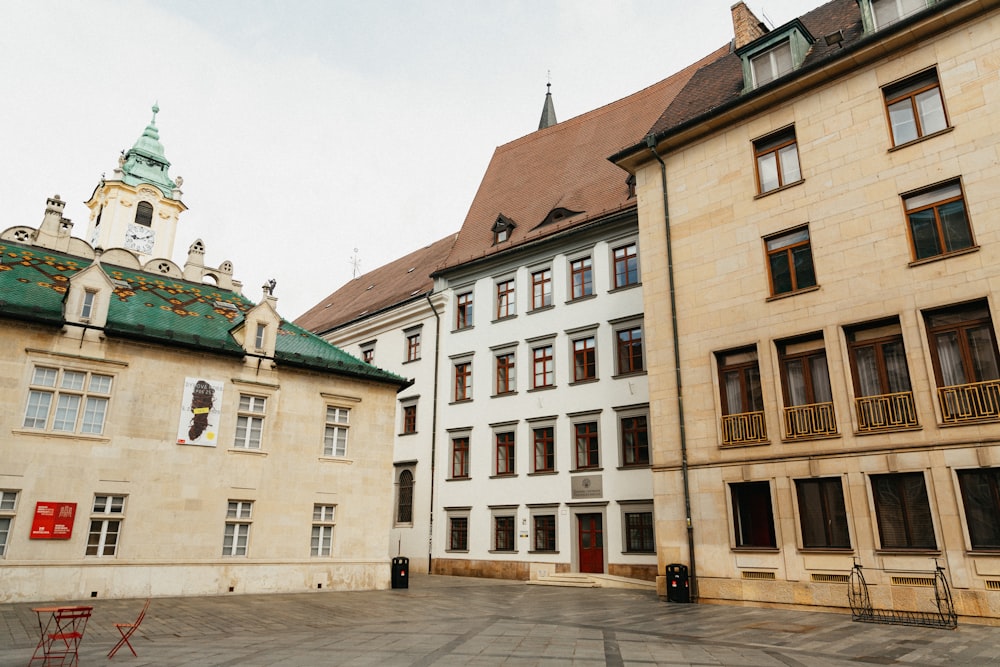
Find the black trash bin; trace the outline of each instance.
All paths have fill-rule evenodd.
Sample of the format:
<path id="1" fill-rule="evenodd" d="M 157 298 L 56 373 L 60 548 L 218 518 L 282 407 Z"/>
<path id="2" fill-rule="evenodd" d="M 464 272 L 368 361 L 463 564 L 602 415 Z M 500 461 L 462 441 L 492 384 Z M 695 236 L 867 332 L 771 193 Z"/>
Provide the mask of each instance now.
<path id="1" fill-rule="evenodd" d="M 671 564 L 666 566 L 667 584 L 667 601 L 674 602 L 686 603 L 690 602 L 689 579 L 687 566 L 682 564 Z"/>
<path id="2" fill-rule="evenodd" d="M 405 557 L 395 557 L 392 559 L 391 582 L 392 589 L 401 589 L 408 588 L 409 559 Z"/>

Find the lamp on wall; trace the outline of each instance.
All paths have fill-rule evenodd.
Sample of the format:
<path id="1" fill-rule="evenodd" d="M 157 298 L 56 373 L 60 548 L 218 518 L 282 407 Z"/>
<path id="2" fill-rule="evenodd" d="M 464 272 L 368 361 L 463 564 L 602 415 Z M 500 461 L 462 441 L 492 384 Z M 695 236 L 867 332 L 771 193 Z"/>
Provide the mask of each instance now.
<path id="1" fill-rule="evenodd" d="M 843 30 L 837 30 L 836 32 L 828 34 L 824 37 L 825 42 L 827 46 L 831 46 L 835 45 L 842 46 L 842 42 L 844 38 Z"/>

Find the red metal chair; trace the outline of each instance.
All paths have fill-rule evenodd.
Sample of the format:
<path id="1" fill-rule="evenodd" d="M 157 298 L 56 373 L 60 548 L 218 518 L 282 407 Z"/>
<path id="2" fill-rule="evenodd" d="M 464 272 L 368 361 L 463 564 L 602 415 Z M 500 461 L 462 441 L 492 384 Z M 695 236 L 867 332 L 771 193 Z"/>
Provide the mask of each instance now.
<path id="1" fill-rule="evenodd" d="M 42 619 L 47 616 L 48 620 L 42 630 L 41 638 L 29 663 L 33 664 L 36 660 L 41 660 L 44 665 L 55 664 L 56 659 L 60 665 L 64 664 L 79 665 L 78 649 L 83 638 L 88 620 L 91 616 L 93 607 L 88 606 L 56 607 L 33 609 L 38 615 L 40 627 L 42 626 Z"/>
<path id="2" fill-rule="evenodd" d="M 150 604 L 150 599 L 147 599 L 144 606 L 135 621 L 131 623 L 116 623 L 115 626 L 121 635 L 121 638 L 108 654 L 108 659 L 112 658 L 123 645 L 127 645 L 132 653 L 137 657 L 137 655 L 129 640 L 132 635 L 140 626 L 145 616 Z"/>

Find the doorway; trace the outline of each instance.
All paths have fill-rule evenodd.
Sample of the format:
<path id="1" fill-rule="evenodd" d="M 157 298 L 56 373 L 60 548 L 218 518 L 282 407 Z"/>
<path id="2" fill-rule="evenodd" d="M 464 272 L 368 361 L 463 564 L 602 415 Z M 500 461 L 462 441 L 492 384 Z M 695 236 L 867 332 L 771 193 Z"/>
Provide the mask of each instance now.
<path id="1" fill-rule="evenodd" d="M 599 512 L 595 514 L 577 514 L 578 527 L 579 569 L 581 573 L 589 573 L 604 574 L 604 568 L 603 535 L 602 516 Z"/>

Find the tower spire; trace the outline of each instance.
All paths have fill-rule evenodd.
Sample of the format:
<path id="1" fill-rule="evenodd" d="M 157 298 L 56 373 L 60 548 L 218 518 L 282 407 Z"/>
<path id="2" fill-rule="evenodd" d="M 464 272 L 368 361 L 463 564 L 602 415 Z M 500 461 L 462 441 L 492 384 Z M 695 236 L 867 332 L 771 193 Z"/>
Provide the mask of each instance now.
<path id="1" fill-rule="evenodd" d="M 540 130 L 551 126 L 557 124 L 557 121 L 551 94 L 551 80 L 546 84 L 547 89 L 542 112 L 538 128 Z"/>

